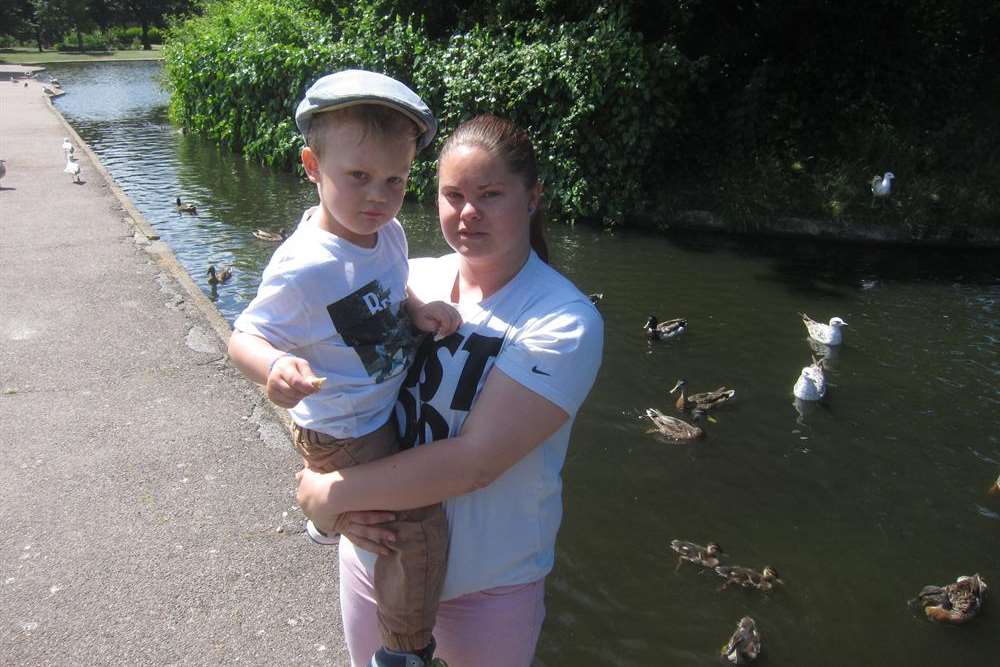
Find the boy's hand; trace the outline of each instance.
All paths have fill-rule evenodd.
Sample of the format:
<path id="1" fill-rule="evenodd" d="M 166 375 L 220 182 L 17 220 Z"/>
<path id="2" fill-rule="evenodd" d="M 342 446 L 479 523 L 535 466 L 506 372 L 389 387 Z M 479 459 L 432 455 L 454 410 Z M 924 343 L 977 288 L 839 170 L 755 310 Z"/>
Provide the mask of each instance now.
<path id="1" fill-rule="evenodd" d="M 435 341 L 443 338 L 455 332 L 462 323 L 461 314 L 452 306 L 442 301 L 433 301 L 420 306 L 412 313 L 411 318 L 417 328 L 422 331 L 435 333 Z"/>
<path id="2" fill-rule="evenodd" d="M 324 378 L 317 378 L 306 360 L 291 355 L 286 355 L 275 361 L 268 375 L 265 387 L 268 398 L 278 406 L 288 409 L 295 407 L 303 398 L 317 392 L 322 385 Z"/>

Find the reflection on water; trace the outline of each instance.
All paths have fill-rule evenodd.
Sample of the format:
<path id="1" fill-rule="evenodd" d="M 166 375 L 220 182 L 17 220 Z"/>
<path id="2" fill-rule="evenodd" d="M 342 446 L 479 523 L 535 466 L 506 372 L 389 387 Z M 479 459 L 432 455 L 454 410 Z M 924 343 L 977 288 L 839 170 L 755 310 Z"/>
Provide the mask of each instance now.
<path id="1" fill-rule="evenodd" d="M 905 604 L 922 586 L 977 572 L 1000 587 L 999 500 L 984 493 L 1000 471 L 1000 322 L 1000 258 L 996 253 L 899 250 L 685 233 L 663 238 L 633 232 L 559 228 L 551 233 L 555 262 L 586 292 L 604 292 L 605 359 L 600 378 L 579 418 L 566 464 L 564 517 L 555 571 L 548 581 L 547 618 L 536 664 L 546 667 L 589 665 L 701 665 L 717 661 L 716 653 L 742 615 L 753 615 L 765 640 L 765 665 L 887 665 L 995 664 L 1000 648 L 1000 616 L 989 602 L 982 618 L 959 630 L 931 626 Z M 316 196 L 308 183 L 292 176 L 268 171 L 171 127 L 165 117 L 166 96 L 152 84 L 159 65 L 134 63 L 51 67 L 70 92 L 57 103 L 207 293 L 207 263 L 235 265 L 235 278 L 218 289 L 216 303 L 230 322 L 254 294 L 260 272 L 275 246 L 251 237 L 257 227 L 275 230 L 294 222 Z M 648 435 L 640 416 L 648 406 L 672 410 L 668 390 L 683 376 L 694 393 L 725 384 L 738 390 L 734 405 L 718 412 L 703 443 L 674 446 Z M 717 587 L 721 580 L 692 566 L 673 571 L 671 538 L 721 542 L 733 564 L 776 567 L 787 585 L 768 595 Z M 792 402 L 792 385 L 814 355 L 829 357 L 827 398 L 805 407 Z M 413 255 L 445 252 L 432 214 L 409 206 L 403 216 Z M 849 322 L 844 345 L 827 351 L 809 346 L 798 312 L 826 321 L 836 314 Z M 690 329 L 677 339 L 648 346 L 641 327 L 651 312 L 661 320 L 685 316 Z M 198 216 L 179 215 L 172 204 L 177 195 L 198 204 Z"/>

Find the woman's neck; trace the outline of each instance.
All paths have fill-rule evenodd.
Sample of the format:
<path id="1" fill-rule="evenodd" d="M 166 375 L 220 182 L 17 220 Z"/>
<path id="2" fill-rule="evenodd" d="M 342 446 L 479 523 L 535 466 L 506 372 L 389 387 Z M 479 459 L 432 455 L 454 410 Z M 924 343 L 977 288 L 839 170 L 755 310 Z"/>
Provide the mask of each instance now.
<path id="1" fill-rule="evenodd" d="M 456 303 L 472 301 L 479 302 L 493 295 L 511 281 L 521 270 L 530 256 L 530 249 L 515 256 L 498 261 L 477 261 L 459 255 L 458 273 L 452 292 L 452 301 Z"/>

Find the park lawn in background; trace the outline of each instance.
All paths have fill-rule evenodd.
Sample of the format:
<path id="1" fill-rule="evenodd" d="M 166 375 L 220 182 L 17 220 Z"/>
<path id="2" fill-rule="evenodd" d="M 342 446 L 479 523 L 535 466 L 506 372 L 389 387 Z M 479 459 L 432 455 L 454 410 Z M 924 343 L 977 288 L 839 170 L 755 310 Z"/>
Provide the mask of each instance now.
<path id="1" fill-rule="evenodd" d="M 41 52 L 33 48 L 22 48 L 0 49 L 0 63 L 28 65 L 63 62 L 81 62 L 127 60 L 162 60 L 163 54 L 160 45 L 153 45 L 153 49 L 149 51 L 139 49 L 132 50 L 99 51 L 79 53 L 50 50 Z"/>

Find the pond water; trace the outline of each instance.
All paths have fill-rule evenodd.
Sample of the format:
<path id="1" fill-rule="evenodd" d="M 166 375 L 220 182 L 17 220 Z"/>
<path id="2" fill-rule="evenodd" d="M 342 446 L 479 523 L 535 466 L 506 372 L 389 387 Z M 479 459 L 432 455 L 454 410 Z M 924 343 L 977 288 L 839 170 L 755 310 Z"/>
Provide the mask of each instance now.
<path id="1" fill-rule="evenodd" d="M 605 293 L 606 355 L 597 385 L 579 416 L 564 475 L 566 513 L 558 544 L 558 563 L 548 580 L 547 617 L 536 662 L 539 667 L 690 665 L 710 664 L 742 615 L 753 615 L 765 639 L 761 665 L 995 665 L 1000 651 L 1000 601 L 987 602 L 985 614 L 963 628 L 933 626 L 906 604 L 923 586 L 978 572 L 1000 591 L 1000 499 L 984 493 L 1000 471 L 1000 311 L 1000 257 L 994 252 L 883 249 L 798 241 L 747 239 L 685 233 L 668 237 L 562 227 L 550 230 L 555 264 L 585 291 Z M 290 226 L 316 195 L 310 184 L 291 175 L 269 171 L 195 137 L 183 135 L 168 123 L 157 62 L 51 66 L 69 93 L 56 103 L 230 322 L 255 293 L 257 280 L 274 246 L 253 239 L 253 229 Z M 639 418 L 648 406 L 671 412 L 668 391 L 681 376 L 695 392 L 726 384 L 738 390 L 733 406 L 720 409 L 701 443 L 676 446 L 646 432 L 650 424 Z M 721 542 L 733 564 L 776 567 L 786 584 L 771 594 L 719 588 L 720 579 L 689 564 L 675 572 L 671 538 Z M 791 387 L 812 353 L 797 312 L 825 320 L 837 314 L 849 323 L 844 344 L 831 362 L 827 400 L 800 413 L 792 403 Z M 432 211 L 409 205 L 401 215 L 415 256 L 444 252 Z M 649 345 L 640 330 L 647 314 L 688 318 L 689 330 L 676 340 Z M 213 291 L 204 279 L 208 263 L 234 265 L 235 279 Z M 179 215 L 172 204 L 176 196 L 198 203 L 197 216 Z"/>

